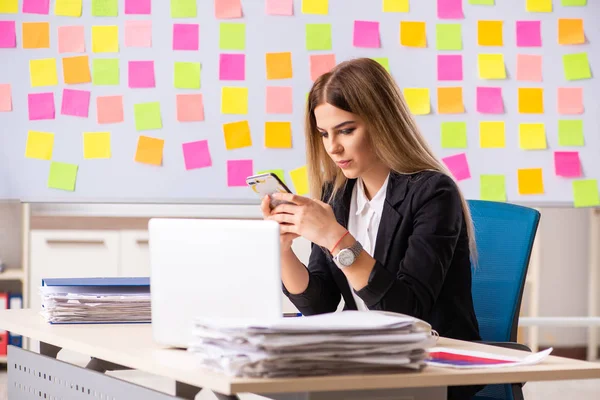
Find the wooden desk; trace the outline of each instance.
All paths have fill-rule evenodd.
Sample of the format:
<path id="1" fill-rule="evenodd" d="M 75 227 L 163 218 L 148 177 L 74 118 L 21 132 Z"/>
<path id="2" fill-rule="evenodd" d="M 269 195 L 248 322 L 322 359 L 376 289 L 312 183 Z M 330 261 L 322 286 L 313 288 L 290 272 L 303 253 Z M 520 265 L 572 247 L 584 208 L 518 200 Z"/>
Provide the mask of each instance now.
<path id="1" fill-rule="evenodd" d="M 192 386 L 209 389 L 222 395 L 234 395 L 239 393 L 274 394 L 338 391 L 353 391 L 410 388 L 435 388 L 459 385 L 470 385 L 553 380 L 587 379 L 600 378 L 600 364 L 551 356 L 542 363 L 537 365 L 488 370 L 456 370 L 428 367 L 420 373 L 409 371 L 403 373 L 378 375 L 264 379 L 233 378 L 203 369 L 193 354 L 182 350 L 164 348 L 153 341 L 150 325 L 51 325 L 45 322 L 36 310 L 18 310 L 0 311 L 0 328 L 55 346 L 149 373 L 169 378 Z M 439 346 L 494 352 L 500 354 L 521 356 L 529 353 L 443 338 L 439 339 Z"/>

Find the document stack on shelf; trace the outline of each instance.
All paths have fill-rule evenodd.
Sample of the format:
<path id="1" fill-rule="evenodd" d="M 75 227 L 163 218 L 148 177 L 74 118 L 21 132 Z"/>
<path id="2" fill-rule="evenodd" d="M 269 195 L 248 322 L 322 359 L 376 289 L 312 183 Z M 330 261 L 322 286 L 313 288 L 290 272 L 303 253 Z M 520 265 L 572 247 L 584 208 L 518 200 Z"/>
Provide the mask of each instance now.
<path id="1" fill-rule="evenodd" d="M 306 317 L 283 318 L 272 321 L 233 319 L 197 318 L 194 322 L 193 343 L 188 347 L 188 351 L 196 354 L 203 366 L 230 376 L 245 377 L 272 377 L 311 376 L 333 374 L 387 373 L 402 370 L 420 370 L 425 367 L 428 350 L 437 343 L 437 335 L 426 322 L 404 315 L 375 311 L 345 311 Z"/>
<path id="2" fill-rule="evenodd" d="M 42 308 L 42 314 L 50 324 L 120 323 L 151 323 L 151 315 L 150 284 L 149 278 L 57 278 L 43 280 L 40 289 Z"/>

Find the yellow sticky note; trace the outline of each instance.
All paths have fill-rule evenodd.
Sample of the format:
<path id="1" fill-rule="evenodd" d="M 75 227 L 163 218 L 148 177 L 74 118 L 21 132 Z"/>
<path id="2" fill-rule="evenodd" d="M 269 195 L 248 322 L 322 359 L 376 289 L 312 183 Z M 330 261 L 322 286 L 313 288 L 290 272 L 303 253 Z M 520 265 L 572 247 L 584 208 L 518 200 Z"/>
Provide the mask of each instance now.
<path id="1" fill-rule="evenodd" d="M 292 58 L 290 52 L 281 52 L 279 53 L 266 53 L 266 65 L 267 79 L 271 80 L 276 79 L 288 79 L 293 77 L 292 66 Z"/>
<path id="2" fill-rule="evenodd" d="M 0 0 L 0 14 L 17 14 L 19 10 L 19 1 L 17 0 Z"/>
<path id="3" fill-rule="evenodd" d="M 28 135 L 26 145 L 25 158 L 32 158 L 44 160 L 51 160 L 52 158 L 54 141 L 54 134 L 49 132 L 32 131 L 28 131 Z"/>
<path id="4" fill-rule="evenodd" d="M 30 74 L 30 82 L 32 87 L 45 86 L 51 86 L 59 84 L 58 83 L 56 61 L 56 59 L 52 58 L 47 58 L 45 59 L 38 59 L 30 60 L 29 64 Z"/>
<path id="5" fill-rule="evenodd" d="M 426 32 L 426 22 L 410 21 L 401 21 L 400 26 L 400 44 L 404 46 L 411 47 L 417 47 L 422 48 L 427 47 Z"/>
<path id="6" fill-rule="evenodd" d="M 60 16 L 81 17 L 82 13 L 82 0 L 56 0 L 55 5 L 54 11 L 55 15 Z"/>
<path id="7" fill-rule="evenodd" d="M 135 155 L 134 159 L 136 162 L 153 165 L 160 166 L 162 165 L 163 152 L 164 148 L 164 139 L 157 138 L 145 136 L 139 136 Z"/>
<path id="8" fill-rule="evenodd" d="M 430 100 L 429 89 L 425 88 L 405 88 L 403 92 L 406 102 L 412 114 L 417 115 L 424 115 L 430 113 Z"/>
<path id="9" fill-rule="evenodd" d="M 265 122 L 265 148 L 292 148 L 292 137 L 291 122 Z"/>
<path id="10" fill-rule="evenodd" d="M 92 26 L 92 51 L 95 53 L 114 53 L 119 52 L 119 41 L 118 26 Z"/>
<path id="11" fill-rule="evenodd" d="M 399 12 L 408 13 L 410 8 L 409 4 L 409 0 L 383 0 L 382 7 L 382 11 L 385 12 Z"/>
<path id="12" fill-rule="evenodd" d="M 478 20 L 478 44 L 481 46 L 503 46 L 503 21 L 491 20 Z"/>
<path id="13" fill-rule="evenodd" d="M 294 186 L 294 190 L 296 194 L 300 195 L 304 195 L 309 193 L 309 186 L 308 175 L 306 165 L 301 167 L 297 168 L 290 171 L 290 176 Z"/>
<path id="14" fill-rule="evenodd" d="M 25 22 L 22 24 L 23 36 L 23 48 L 27 49 L 50 48 L 50 32 L 49 23 L 45 22 Z"/>
<path id="15" fill-rule="evenodd" d="M 443 114 L 449 114 L 464 113 L 465 109 L 464 108 L 462 87 L 438 87 L 437 92 L 438 113 Z"/>
<path id="16" fill-rule="evenodd" d="M 520 113 L 531 114 L 540 114 L 544 112 L 543 92 L 543 88 L 518 88 L 518 104 Z"/>
<path id="17" fill-rule="evenodd" d="M 547 147 L 545 128 L 544 123 L 521 123 L 519 126 L 519 144 L 521 149 L 531 150 L 540 149 L 546 149 Z"/>
<path id="18" fill-rule="evenodd" d="M 552 12 L 552 0 L 526 0 L 526 11 L 529 12 Z"/>
<path id="19" fill-rule="evenodd" d="M 579 18 L 559 18 L 558 23 L 558 43 L 562 45 L 568 45 L 581 44 L 585 43 L 585 36 L 584 32 L 583 19 Z"/>
<path id="20" fill-rule="evenodd" d="M 83 135 L 84 159 L 106 159 L 111 157 L 111 147 L 110 132 L 84 132 Z"/>
<path id="21" fill-rule="evenodd" d="M 328 5 L 329 0 L 302 0 L 302 14 L 316 14 L 327 15 L 329 8 L 329 3 Z"/>
<path id="22" fill-rule="evenodd" d="M 518 190 L 520 195 L 542 194 L 544 193 L 543 174 L 541 168 L 529 168 L 525 169 L 518 169 Z"/>
<path id="23" fill-rule="evenodd" d="M 506 79 L 506 73 L 503 54 L 478 54 L 478 63 L 479 79 Z"/>
<path id="24" fill-rule="evenodd" d="M 240 87 L 222 87 L 221 112 L 224 114 L 248 114 L 248 88 Z"/>
<path id="25" fill-rule="evenodd" d="M 483 148 L 505 148 L 505 123 L 502 121 L 481 121 L 479 125 L 480 147 Z"/>
<path id="26" fill-rule="evenodd" d="M 229 150 L 241 148 L 248 147 L 252 146 L 252 141 L 250 129 L 248 121 L 239 121 L 237 122 L 227 123 L 223 124 L 224 139 L 225 141 L 226 149 Z"/>

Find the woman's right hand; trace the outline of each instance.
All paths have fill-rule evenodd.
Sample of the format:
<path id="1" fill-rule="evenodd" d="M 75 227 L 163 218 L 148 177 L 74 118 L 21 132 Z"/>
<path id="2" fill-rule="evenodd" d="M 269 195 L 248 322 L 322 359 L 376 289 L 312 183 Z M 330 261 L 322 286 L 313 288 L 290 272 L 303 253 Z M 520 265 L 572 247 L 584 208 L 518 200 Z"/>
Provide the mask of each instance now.
<path id="1" fill-rule="evenodd" d="M 280 244 L 282 252 L 291 250 L 291 246 L 294 239 L 298 237 L 299 235 L 292 233 L 286 232 L 288 233 L 280 233 Z M 270 206 L 270 196 L 267 195 L 263 197 L 261 204 L 261 210 L 263 214 L 263 218 L 268 220 L 272 213 Z"/>

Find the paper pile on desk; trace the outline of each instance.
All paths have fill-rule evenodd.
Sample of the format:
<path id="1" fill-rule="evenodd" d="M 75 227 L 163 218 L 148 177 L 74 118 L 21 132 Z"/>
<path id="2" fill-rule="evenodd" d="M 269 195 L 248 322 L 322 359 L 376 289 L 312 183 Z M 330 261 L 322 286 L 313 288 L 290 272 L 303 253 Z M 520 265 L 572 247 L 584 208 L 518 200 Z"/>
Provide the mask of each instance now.
<path id="1" fill-rule="evenodd" d="M 373 373 L 384 373 L 407 369 L 418 370 L 424 368 L 427 349 L 435 346 L 437 339 L 428 325 L 417 319 L 399 314 L 370 311 L 346 311 L 307 317 L 283 318 L 274 321 L 258 323 L 254 321 L 231 319 L 196 319 L 194 333 L 195 340 L 188 349 L 199 357 L 204 366 L 231 376 L 256 377 L 311 376 L 330 374 Z"/>

